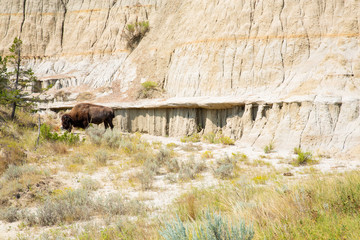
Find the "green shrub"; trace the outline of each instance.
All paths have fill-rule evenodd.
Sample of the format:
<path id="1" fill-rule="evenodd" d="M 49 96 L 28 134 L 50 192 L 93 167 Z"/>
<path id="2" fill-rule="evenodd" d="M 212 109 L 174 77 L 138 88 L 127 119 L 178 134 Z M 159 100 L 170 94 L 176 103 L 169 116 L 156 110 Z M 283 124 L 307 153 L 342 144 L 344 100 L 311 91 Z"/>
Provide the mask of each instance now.
<path id="1" fill-rule="evenodd" d="M 75 153 L 72 157 L 71 162 L 75 164 L 79 164 L 81 165 L 85 164 L 85 158 L 84 160 L 85 156 L 83 154 L 79 153 Z"/>
<path id="2" fill-rule="evenodd" d="M 15 165 L 9 165 L 8 169 L 4 172 L 3 177 L 8 180 L 11 180 L 18 179 L 24 175 L 25 174 L 30 174 L 38 172 L 38 171 L 34 166 L 28 165 L 17 166 Z"/>
<path id="3" fill-rule="evenodd" d="M 234 145 L 235 143 L 235 141 L 229 137 L 225 136 L 220 136 L 219 139 L 220 143 L 224 144 L 225 145 Z"/>
<path id="4" fill-rule="evenodd" d="M 174 151 L 167 148 L 162 148 L 162 150 L 161 148 L 156 156 L 156 158 L 160 165 L 162 165 L 171 159 L 171 158 L 174 154 Z"/>
<path id="5" fill-rule="evenodd" d="M 202 153 L 201 156 L 202 159 L 206 159 L 213 158 L 213 155 L 211 151 L 206 151 Z"/>
<path id="6" fill-rule="evenodd" d="M 111 217 L 119 215 L 126 215 L 124 214 L 133 215 L 137 215 L 143 213 L 144 209 L 144 207 L 139 201 L 135 200 L 125 201 L 121 194 L 117 192 L 108 195 L 103 198 L 98 199 L 95 205 L 97 209 L 100 212 L 104 213 L 108 216 Z"/>
<path id="7" fill-rule="evenodd" d="M 205 215 L 205 218 L 203 222 L 199 224 L 193 223 L 185 225 L 179 218 L 175 221 L 171 223 L 166 223 L 165 228 L 160 231 L 160 235 L 167 240 L 251 240 L 254 236 L 254 231 L 252 226 L 247 227 L 243 220 L 236 222 L 231 222 L 220 214 L 210 214 L 208 211 Z"/>
<path id="8" fill-rule="evenodd" d="M 251 179 L 255 182 L 253 183 L 260 184 L 265 184 L 266 182 L 269 178 L 268 176 L 264 175 L 261 175 L 257 176 Z"/>
<path id="9" fill-rule="evenodd" d="M 150 190 L 152 188 L 154 180 L 154 173 L 151 169 L 147 168 L 143 168 L 141 172 L 137 175 L 137 177 L 140 181 L 141 182 L 142 190 Z"/>
<path id="10" fill-rule="evenodd" d="M 169 159 L 165 164 L 166 167 L 168 172 L 176 173 L 179 172 L 180 168 L 180 166 L 179 161 L 175 158 L 171 158 L 173 159 Z"/>
<path id="11" fill-rule="evenodd" d="M 197 133 L 195 133 L 189 136 L 185 136 L 180 139 L 180 141 L 185 143 L 186 142 L 200 142 L 201 138 L 201 136 Z"/>
<path id="12" fill-rule="evenodd" d="M 168 143 L 166 146 L 167 148 L 172 149 L 176 148 L 178 145 L 174 143 Z"/>
<path id="13" fill-rule="evenodd" d="M 272 142 L 269 143 L 269 144 L 264 147 L 264 151 L 266 154 L 270 153 L 274 150 L 274 146 Z"/>
<path id="14" fill-rule="evenodd" d="M 177 174 L 173 173 L 170 173 L 166 175 L 165 178 L 167 180 L 171 183 L 175 183 L 178 182 L 178 178 Z"/>
<path id="15" fill-rule="evenodd" d="M 299 154 L 301 152 L 301 148 L 297 147 L 295 147 L 293 151 L 294 154 Z"/>
<path id="16" fill-rule="evenodd" d="M 244 162 L 248 162 L 249 160 L 248 156 L 247 155 L 243 153 L 238 152 L 236 153 L 232 153 L 231 157 L 235 160 L 237 161 Z"/>
<path id="17" fill-rule="evenodd" d="M 159 174 L 160 167 L 161 167 L 159 162 L 158 162 L 156 158 L 152 157 L 148 158 L 147 158 L 144 163 L 143 168 L 146 169 L 150 171 L 155 175 L 155 174 Z"/>
<path id="18" fill-rule="evenodd" d="M 46 124 L 42 124 L 40 128 L 40 137 L 42 140 L 53 141 L 58 141 L 66 143 L 70 145 L 72 145 L 76 144 L 80 142 L 80 138 L 79 135 L 76 135 L 72 133 L 68 133 L 66 130 L 63 134 L 59 134 L 56 132 L 51 132 L 51 128 L 50 126 Z"/>
<path id="19" fill-rule="evenodd" d="M 85 178 L 81 180 L 81 185 L 83 189 L 90 191 L 95 191 L 100 188 L 100 183 L 96 180 L 93 179 L 89 177 L 87 178 Z"/>
<path id="20" fill-rule="evenodd" d="M 51 226 L 57 224 L 69 223 L 74 221 L 87 220 L 92 216 L 99 214 L 105 214 L 110 217 L 117 215 L 131 214 L 133 215 L 143 213 L 143 207 L 138 201 L 131 201 L 125 202 L 119 193 L 113 193 L 101 198 L 93 199 L 87 190 L 83 189 L 77 189 L 75 190 L 69 189 L 59 190 L 45 201 L 37 210 L 35 214 L 22 214 L 22 218 L 28 218 L 31 223 L 33 224 L 37 223 L 43 226 Z"/>
<path id="21" fill-rule="evenodd" d="M 158 83 L 151 81 L 146 81 L 141 84 L 142 85 L 142 89 L 139 92 L 138 98 L 142 99 L 143 98 L 151 98 L 157 96 L 155 95 L 161 92 L 161 88 L 159 87 Z"/>
<path id="22" fill-rule="evenodd" d="M 217 168 L 213 169 L 214 175 L 221 178 L 222 179 L 231 178 L 235 176 L 235 171 L 237 163 L 237 158 L 233 155 L 230 157 L 226 155 L 226 156 L 216 161 L 216 167 Z"/>
<path id="23" fill-rule="evenodd" d="M 206 165 L 204 161 L 195 161 L 194 158 L 189 158 L 188 161 L 180 163 L 179 175 L 179 179 L 182 180 L 190 180 L 195 179 L 197 174 L 205 170 L 206 169 Z"/>
<path id="24" fill-rule="evenodd" d="M 295 166 L 299 166 L 304 165 L 317 163 L 318 162 L 313 159 L 313 156 L 311 152 L 304 152 L 299 148 L 300 149 L 296 149 L 297 155 L 298 155 L 296 159 L 293 160 L 292 164 Z"/>
<path id="25" fill-rule="evenodd" d="M 127 140 L 123 137 L 123 136 L 120 131 L 115 129 L 111 130 L 112 129 L 106 129 L 105 133 L 104 130 L 98 128 L 90 127 L 86 129 L 86 133 L 92 143 L 96 145 L 101 145 L 106 146 L 113 149 L 116 149 L 120 147 L 122 142 Z"/>
<path id="26" fill-rule="evenodd" d="M 149 157 L 152 156 L 152 150 L 151 146 L 148 142 L 144 141 L 141 140 L 141 135 L 137 133 L 133 134 L 135 135 L 130 136 L 126 136 L 121 139 L 120 146 L 121 150 L 130 157 L 135 160 L 141 163 Z M 139 153 L 143 156 L 138 160 Z"/>
<path id="27" fill-rule="evenodd" d="M 38 208 L 36 214 L 38 219 L 38 223 L 43 226 L 49 226 L 54 225 L 59 223 L 70 222 L 78 220 L 84 220 L 89 219 L 93 205 L 93 202 L 90 197 L 87 191 L 82 189 L 74 190 L 68 189 L 70 190 L 66 190 L 60 194 L 48 199 L 43 205 Z"/>
<path id="28" fill-rule="evenodd" d="M 120 147 L 120 144 L 122 136 L 120 132 L 116 130 L 107 129 L 103 135 L 102 137 L 103 139 L 104 144 L 109 147 L 115 149 Z"/>
<path id="29" fill-rule="evenodd" d="M 209 143 L 216 144 L 220 143 L 226 145 L 234 145 L 235 143 L 235 141 L 229 137 L 222 135 L 221 131 L 216 134 L 212 132 L 209 133 L 203 135 L 203 139 L 204 141 Z"/>
<path id="30" fill-rule="evenodd" d="M 146 81 L 141 84 L 144 89 L 147 90 L 154 89 L 158 87 L 158 84 L 156 82 L 150 81 Z"/>
<path id="31" fill-rule="evenodd" d="M 96 163 L 100 164 L 101 165 L 106 165 L 108 158 L 109 158 L 108 153 L 109 152 L 99 149 L 101 150 L 96 151 L 95 153 L 95 157 Z"/>
<path id="32" fill-rule="evenodd" d="M 10 208 L 3 209 L 0 213 L 1 218 L 0 219 L 9 222 L 14 222 L 20 220 L 20 210 L 18 208 L 14 207 L 8 207 Z"/>
<path id="33" fill-rule="evenodd" d="M 128 24 L 125 28 L 125 30 L 122 35 L 126 40 L 127 42 L 127 46 L 131 51 L 136 48 L 136 47 L 140 42 L 142 39 L 150 29 L 148 21 L 144 21 L 138 22 L 136 19 L 136 22 L 131 24 Z"/>
<path id="34" fill-rule="evenodd" d="M 181 147 L 181 148 L 183 151 L 192 152 L 196 151 L 197 152 L 202 150 L 202 146 L 198 144 L 195 144 L 190 142 L 182 146 Z"/>
<path id="35" fill-rule="evenodd" d="M 219 140 L 214 132 L 210 132 L 208 133 L 203 135 L 203 137 L 202 137 L 204 141 L 210 143 L 215 144 L 219 143 Z"/>
<path id="36" fill-rule="evenodd" d="M 89 126 L 85 131 L 86 134 L 89 138 L 92 143 L 96 145 L 101 145 L 102 139 L 104 133 L 103 130 L 99 129 L 100 128 L 96 128 Z"/>
<path id="37" fill-rule="evenodd" d="M 188 229 L 180 219 L 181 218 L 177 218 L 177 221 L 173 221 L 172 223 L 165 223 L 165 228 L 160 231 L 160 234 L 164 239 L 169 240 L 186 240 L 191 239 L 190 236 L 191 233 L 189 232 L 192 231 Z"/>
<path id="38" fill-rule="evenodd" d="M 121 195 L 117 193 L 113 193 L 108 195 L 103 199 L 97 200 L 99 201 L 98 204 L 101 208 L 106 213 L 110 215 L 120 215 L 125 214 L 126 208 L 125 204 Z"/>

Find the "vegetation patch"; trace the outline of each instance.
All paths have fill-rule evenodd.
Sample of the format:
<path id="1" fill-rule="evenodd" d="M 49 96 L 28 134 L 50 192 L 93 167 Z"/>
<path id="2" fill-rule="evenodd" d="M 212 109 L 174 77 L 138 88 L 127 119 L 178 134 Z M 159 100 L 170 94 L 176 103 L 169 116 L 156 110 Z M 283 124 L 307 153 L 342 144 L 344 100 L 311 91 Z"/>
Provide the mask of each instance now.
<path id="1" fill-rule="evenodd" d="M 309 152 L 304 152 L 299 148 L 295 148 L 294 151 L 297 155 L 297 156 L 291 163 L 292 165 L 297 166 L 309 165 L 318 163 L 318 161 L 313 158 L 313 154 L 312 153 L 308 151 Z"/>
<path id="2" fill-rule="evenodd" d="M 213 171 L 214 175 L 222 179 L 227 179 L 232 178 L 236 176 L 236 170 L 240 170 L 239 169 L 237 165 L 237 155 L 234 155 L 230 156 L 226 155 L 225 157 L 218 159 L 217 159 L 215 168 L 213 168 Z"/>
<path id="3" fill-rule="evenodd" d="M 179 198 L 174 207 L 176 213 L 184 224 L 190 224 L 201 223 L 205 212 L 209 209 L 213 211 L 221 211 L 223 215 L 231 219 L 241 218 L 253 224 L 256 239 L 355 239 L 360 233 L 360 221 L 358 217 L 360 213 L 360 174 L 358 171 L 338 176 L 326 176 L 321 179 L 312 178 L 292 186 L 284 185 L 269 187 L 261 186 L 255 187 L 249 182 L 239 182 L 232 185 L 222 186 L 212 189 L 195 189 Z"/>
<path id="4" fill-rule="evenodd" d="M 126 39 L 127 43 L 127 46 L 131 51 L 135 49 L 142 39 L 150 29 L 149 22 L 147 21 L 142 21 L 138 22 L 137 18 L 136 21 L 134 23 L 128 24 L 126 25 L 125 30 L 124 32 L 123 30 L 122 36 Z"/>
<path id="5" fill-rule="evenodd" d="M 195 143 L 196 142 L 200 142 L 201 138 L 200 134 L 196 133 L 193 134 L 189 136 L 185 136 L 180 139 L 180 141 L 184 143 L 189 142 Z"/>
<path id="6" fill-rule="evenodd" d="M 139 203 L 135 201 L 124 201 L 122 197 L 118 194 L 114 193 L 101 198 L 93 198 L 88 191 L 84 189 L 78 189 L 74 190 L 69 188 L 67 189 L 55 191 L 53 195 L 46 199 L 42 205 L 38 207 L 35 212 L 21 211 L 15 208 L 10 209 L 13 211 L 7 211 L 4 220 L 12 221 L 15 220 L 23 220 L 30 226 L 34 225 L 49 226 L 66 223 L 70 223 L 74 221 L 83 220 L 89 220 L 91 216 L 97 215 L 97 214 L 109 216 L 126 215 L 124 214 L 134 215 L 138 215 L 142 213 L 143 206 Z"/>
<path id="7" fill-rule="evenodd" d="M 50 126 L 46 124 L 42 124 L 40 128 L 40 138 L 44 140 L 52 141 L 56 142 L 55 141 L 63 142 L 67 144 L 72 145 L 76 144 L 80 142 L 80 138 L 79 135 L 76 135 L 72 133 L 68 133 L 66 130 L 64 133 L 60 134 L 51 131 L 51 126 Z"/>
<path id="8" fill-rule="evenodd" d="M 204 159 L 208 159 L 213 158 L 213 153 L 210 151 L 205 151 L 201 154 L 201 158 Z"/>
<path id="9" fill-rule="evenodd" d="M 166 223 L 165 228 L 160 231 L 162 237 L 167 240 L 175 240 L 182 239 L 186 240 L 197 239 L 218 239 L 241 240 L 251 240 L 254 236 L 254 231 L 252 226 L 247 226 L 243 220 L 235 221 L 231 222 L 220 214 L 213 213 L 207 212 L 204 219 L 201 223 L 184 224 L 179 218 L 171 223 Z"/>
<path id="10" fill-rule="evenodd" d="M 187 160 L 189 161 L 181 162 L 180 164 L 179 175 L 179 179 L 184 181 L 189 180 L 195 179 L 197 175 L 206 169 L 206 165 L 205 162 L 201 161 L 196 161 L 192 158 L 191 158 Z"/>
<path id="11" fill-rule="evenodd" d="M 234 145 L 235 143 L 235 141 L 229 137 L 225 136 L 219 131 L 219 132 L 215 134 L 216 133 L 211 132 L 206 134 L 204 134 L 202 138 L 204 142 L 212 143 L 213 144 L 218 144 L 220 143 L 226 145 Z"/>
<path id="12" fill-rule="evenodd" d="M 159 97 L 161 95 L 162 91 L 161 87 L 158 84 L 158 83 L 151 81 L 146 81 L 141 84 L 141 89 L 137 97 L 138 99 L 151 98 Z"/>
<path id="13" fill-rule="evenodd" d="M 264 152 L 267 154 L 271 153 L 274 149 L 274 145 L 273 142 L 270 142 L 269 144 L 264 147 Z"/>

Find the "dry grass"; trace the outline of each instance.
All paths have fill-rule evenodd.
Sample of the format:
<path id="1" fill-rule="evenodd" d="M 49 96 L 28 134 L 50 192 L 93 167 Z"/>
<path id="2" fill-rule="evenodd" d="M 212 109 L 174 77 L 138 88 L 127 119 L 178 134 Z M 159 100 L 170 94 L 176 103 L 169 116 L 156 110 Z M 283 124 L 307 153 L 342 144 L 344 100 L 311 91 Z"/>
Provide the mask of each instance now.
<path id="1" fill-rule="evenodd" d="M 238 162 L 241 161 L 247 161 L 247 156 L 242 154 L 234 154 L 234 153 L 230 156 L 227 155 L 223 157 L 216 160 L 216 162 L 215 167 L 212 167 L 213 173 L 216 177 L 218 177 L 222 179 L 229 179 L 234 178 L 238 176 L 241 169 L 239 166 Z"/>
<path id="2" fill-rule="evenodd" d="M 190 157 L 187 161 L 181 162 L 180 165 L 178 177 L 180 180 L 185 181 L 191 180 L 195 179 L 198 175 L 199 173 L 203 172 L 206 168 L 206 164 L 205 162 L 201 160 L 197 161 L 192 157 Z"/>
<path id="3" fill-rule="evenodd" d="M 8 162 L 1 167 L 3 172 L 0 183 L 1 218 L 6 221 L 22 221 L 23 228 L 33 232 L 40 225 L 51 226 L 43 234 L 49 238 L 106 239 L 161 239 L 158 232 L 164 222 L 170 222 L 178 216 L 185 225 L 200 226 L 206 218 L 206 212 L 221 212 L 222 216 L 230 221 L 236 221 L 240 218 L 253 225 L 256 239 L 356 239 L 360 234 L 359 208 L 360 210 L 360 173 L 356 172 L 329 176 L 322 175 L 313 167 L 303 167 L 300 172 L 311 176 L 302 175 L 300 181 L 296 179 L 298 174 L 292 177 L 282 177 L 283 173 L 291 169 L 276 170 L 264 157 L 250 161 L 247 155 L 240 153 L 235 153 L 220 159 L 212 160 L 212 152 L 206 152 L 201 156 L 199 144 L 189 143 L 185 144 L 185 148 L 191 151 L 197 157 L 187 159 L 188 153 L 181 152 L 184 156 L 174 153 L 175 144 L 164 146 L 159 142 L 149 143 L 141 139 L 141 134 L 128 135 L 103 130 L 87 135 L 86 141 L 74 146 L 63 145 L 45 141 L 34 152 L 34 141 L 36 137 L 36 131 L 12 122 L 8 127 L 0 129 L 0 144 L 11 147 L 1 148 L 0 158 L 7 158 Z M 156 201 L 157 197 L 152 195 L 155 186 L 163 179 L 165 183 L 172 182 L 171 190 L 183 190 L 197 185 L 201 179 L 197 177 L 204 171 L 209 171 L 207 166 L 213 168 L 219 186 L 206 188 L 194 188 L 177 198 L 162 216 L 163 209 L 153 208 L 149 202 Z M 66 181 L 54 183 L 63 171 L 56 175 L 58 169 L 65 170 Z M 128 195 L 129 199 L 118 193 L 108 195 L 109 186 Z M 65 189 L 65 182 L 73 182 L 79 189 Z M 24 209 L 29 207 L 35 209 L 32 214 Z M 46 165 L 51 167 L 51 171 L 43 171 Z M 97 172 L 89 178 L 83 175 Z M 199 161 L 200 156 L 208 162 L 203 161 Z M 101 180 L 94 179 L 99 175 Z M 138 195 L 137 191 L 145 191 Z M 104 169 L 109 170 L 104 174 Z"/>
<path id="4" fill-rule="evenodd" d="M 20 165 L 26 162 L 26 154 L 23 148 L 15 143 L 11 143 L 6 145 L 5 143 L 2 144 L 0 144 L 1 149 L 0 156 L 0 173 L 4 172 L 10 164 L 11 165 Z"/>
<path id="5" fill-rule="evenodd" d="M 213 158 L 213 153 L 210 151 L 206 151 L 202 153 L 201 156 L 202 159 L 209 159 Z"/>
<path id="6" fill-rule="evenodd" d="M 38 200 L 42 198 L 43 196 L 49 194 L 45 191 L 52 186 L 43 185 L 47 180 L 49 173 L 39 168 L 32 165 L 21 165 L 23 166 L 10 165 L 7 169 L 2 176 L 0 180 L 0 201 L 3 207 L 12 205 L 17 203 L 17 199 L 21 199 L 24 204 L 33 202 Z"/>
<path id="7" fill-rule="evenodd" d="M 255 239 L 355 239 L 359 235 L 360 219 L 359 221 L 360 191 L 359 184 L 360 176 L 359 171 L 340 176 L 331 176 L 321 179 L 311 178 L 294 185 L 287 185 L 255 187 L 248 181 L 244 181 L 231 185 L 223 186 L 212 189 L 196 189 L 178 198 L 173 208 L 182 221 L 200 221 L 208 208 L 216 211 L 220 211 L 227 216 L 235 219 L 240 216 L 248 222 L 252 222 L 255 229 Z M 268 177 L 261 176 L 261 181 L 267 181 Z"/>
<path id="8" fill-rule="evenodd" d="M 187 143 L 186 145 L 182 145 L 181 148 L 184 151 L 191 152 L 200 151 L 202 150 L 202 146 L 193 144 L 194 143 Z"/>
<path id="9" fill-rule="evenodd" d="M 205 143 L 206 142 L 214 144 L 218 144 L 220 143 L 226 145 L 234 145 L 235 143 L 235 141 L 229 137 L 225 136 L 220 132 L 215 133 L 211 132 L 206 134 L 205 133 L 202 137 L 202 139 Z"/>
<path id="10" fill-rule="evenodd" d="M 46 144 L 47 146 L 54 154 L 59 155 L 63 155 L 68 153 L 68 145 L 62 142 L 47 142 Z"/>
<path id="11" fill-rule="evenodd" d="M 91 216 L 99 215 L 110 218 L 121 215 L 138 216 L 143 214 L 143 205 L 137 201 L 125 201 L 119 193 L 113 193 L 100 198 L 95 198 L 85 189 L 64 189 L 62 190 L 57 190 L 50 196 L 39 206 L 37 208 L 35 212 L 24 211 L 20 212 L 18 208 L 11 208 L 11 211 L 8 210 L 4 212 L 3 219 L 9 221 L 24 220 L 30 226 L 37 225 L 46 226 L 50 226 L 82 220 L 89 220 Z"/>

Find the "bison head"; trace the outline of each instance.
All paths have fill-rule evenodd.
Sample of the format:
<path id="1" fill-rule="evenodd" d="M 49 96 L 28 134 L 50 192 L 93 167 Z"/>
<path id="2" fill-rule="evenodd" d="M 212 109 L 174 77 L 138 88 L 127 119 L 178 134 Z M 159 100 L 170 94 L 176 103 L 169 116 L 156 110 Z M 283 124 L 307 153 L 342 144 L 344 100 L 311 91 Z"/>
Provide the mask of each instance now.
<path id="1" fill-rule="evenodd" d="M 69 132 L 71 132 L 72 128 L 72 119 L 70 115 L 68 114 L 64 114 L 61 119 L 62 121 L 62 128 L 68 131 Z"/>

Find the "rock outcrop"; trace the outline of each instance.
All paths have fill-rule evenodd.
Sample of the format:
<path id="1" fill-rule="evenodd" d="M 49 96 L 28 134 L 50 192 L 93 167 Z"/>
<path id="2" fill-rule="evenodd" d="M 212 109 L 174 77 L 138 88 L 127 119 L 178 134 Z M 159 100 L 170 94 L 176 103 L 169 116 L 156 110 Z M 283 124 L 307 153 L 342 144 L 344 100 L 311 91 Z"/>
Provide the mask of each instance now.
<path id="1" fill-rule="evenodd" d="M 64 81 L 68 79 L 73 79 L 58 87 L 72 87 L 84 84 L 93 87 L 100 87 L 106 85 L 111 85 L 114 75 L 118 74 L 119 69 L 129 55 L 129 51 L 126 47 L 126 42 L 122 35 L 126 25 L 130 23 L 134 23 L 136 19 L 143 21 L 147 20 L 154 11 L 161 6 L 161 0 L 149 0 L 137 1 L 133 0 L 123 1 L 112 0 L 106 1 L 47 0 L 2 0 L 0 8 L 0 54 L 8 54 L 7 50 L 16 36 L 20 37 L 23 41 L 23 56 L 28 59 L 28 66 L 32 67 L 36 74 L 41 80 L 56 79 Z"/>
<path id="2" fill-rule="evenodd" d="M 237 140 L 244 146 L 252 146 L 263 148 L 272 142 L 277 150 L 288 150 L 297 147 L 315 150 L 330 150 L 334 153 L 357 147 L 360 142 L 360 135 L 359 100 L 344 103 L 336 102 L 332 103 L 312 102 L 296 102 L 288 103 L 284 102 L 272 103 L 251 103 L 240 105 L 225 109 L 185 108 L 130 108 L 126 109 L 122 108 L 115 111 L 116 116 L 115 120 L 118 127 L 124 131 L 149 133 L 154 135 L 171 136 L 179 136 L 190 135 L 200 131 L 206 134 L 220 131 L 225 135 Z"/>
<path id="3" fill-rule="evenodd" d="M 197 130 L 199 124 L 204 131 L 215 131 L 221 129 L 223 133 L 246 144 L 262 146 L 273 140 L 275 144 L 289 149 L 294 146 L 346 150 L 357 147 L 360 143 L 359 123 L 360 77 L 360 3 L 356 0 L 341 0 L 297 1 L 283 0 L 268 1 L 248 0 L 207 1 L 203 0 L 110 0 L 106 1 L 86 0 L 2 0 L 0 8 L 0 54 L 5 55 L 15 36 L 20 36 L 25 46 L 23 54 L 44 84 L 55 83 L 54 89 L 61 90 L 57 101 L 84 99 L 83 92 L 88 92 L 88 99 L 117 107 L 118 126 L 129 131 L 141 131 L 162 135 L 174 135 L 190 134 Z M 128 50 L 122 33 L 127 25 L 136 21 L 149 21 L 150 31 L 133 51 Z M 164 99 L 145 103 L 118 104 L 126 100 L 134 101 L 141 82 L 156 81 L 164 91 Z"/>

